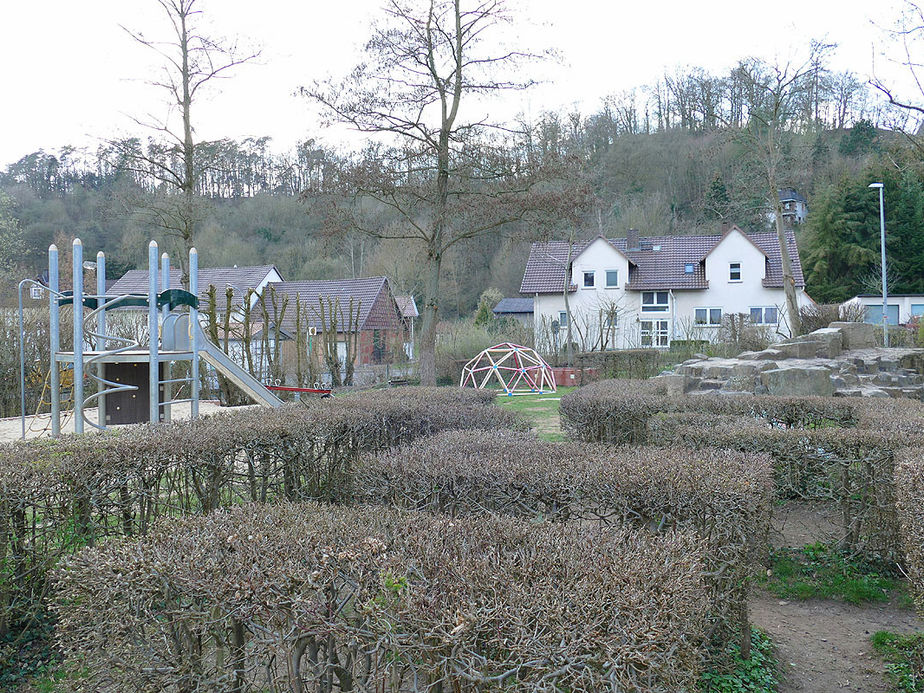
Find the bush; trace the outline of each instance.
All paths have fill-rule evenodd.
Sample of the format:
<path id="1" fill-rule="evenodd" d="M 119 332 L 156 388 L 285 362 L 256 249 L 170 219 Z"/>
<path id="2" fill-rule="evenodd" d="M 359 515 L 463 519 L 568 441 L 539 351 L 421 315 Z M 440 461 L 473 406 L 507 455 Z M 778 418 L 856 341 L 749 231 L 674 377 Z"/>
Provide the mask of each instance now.
<path id="1" fill-rule="evenodd" d="M 195 518 L 163 521 L 149 537 L 83 550 L 55 572 L 60 642 L 72 662 L 89 670 L 87 689 L 192 691 L 197 690 L 352 690 L 358 692 L 424 690 L 596 691 L 609 690 L 658 691 L 691 689 L 698 675 L 701 656 L 704 602 L 696 540 L 671 532 L 656 539 L 615 527 L 603 532 L 575 523 L 545 525 L 498 517 L 446 517 L 384 509 L 284 504 L 276 506 L 248 505 Z"/>
<path id="2" fill-rule="evenodd" d="M 895 456 L 906 448 L 924 445 L 920 429 L 924 404 L 910 400 L 870 400 L 838 398 L 787 398 L 763 396 L 666 396 L 656 382 L 631 383 L 613 381 L 594 384 L 561 398 L 562 426 L 573 438 L 588 441 L 686 446 L 696 448 L 723 448 L 769 454 L 774 460 L 777 495 L 782 498 L 807 498 L 832 501 L 838 505 L 843 524 L 842 546 L 869 559 L 896 560 L 901 559 L 893 480 Z"/>
<path id="3" fill-rule="evenodd" d="M 716 635 L 726 636 L 735 630 L 746 607 L 747 580 L 757 552 L 765 545 L 772 497 L 772 468 L 768 457 L 720 451 L 648 448 L 613 448 L 608 446 L 543 442 L 519 433 L 448 432 L 373 456 L 365 456 L 356 466 L 350 500 L 460 515 L 485 512 L 511 514 L 537 520 L 580 520 L 618 526 L 627 524 L 656 533 L 678 529 L 693 531 L 706 540 L 706 569 Z"/>
<path id="4" fill-rule="evenodd" d="M 162 515 L 207 513 L 224 506 L 249 501 L 322 499 L 331 497 L 346 480 L 355 457 L 360 451 L 378 450 L 448 428 L 517 425 L 515 416 L 494 406 L 490 393 L 459 389 L 404 388 L 352 397 L 223 415 L 189 421 L 140 427 L 99 435 L 67 436 L 57 441 L 14 443 L 0 448 L 0 635 L 8 624 L 41 607 L 47 592 L 46 573 L 60 557 L 107 538 L 148 533 L 152 522 Z"/>
<path id="5" fill-rule="evenodd" d="M 912 585 L 916 605 L 920 614 L 924 614 L 924 462 L 920 449 L 906 451 L 901 455 L 895 471 L 895 484 L 897 496 L 897 512 L 901 533 L 902 544 L 904 549 L 908 575 Z"/>

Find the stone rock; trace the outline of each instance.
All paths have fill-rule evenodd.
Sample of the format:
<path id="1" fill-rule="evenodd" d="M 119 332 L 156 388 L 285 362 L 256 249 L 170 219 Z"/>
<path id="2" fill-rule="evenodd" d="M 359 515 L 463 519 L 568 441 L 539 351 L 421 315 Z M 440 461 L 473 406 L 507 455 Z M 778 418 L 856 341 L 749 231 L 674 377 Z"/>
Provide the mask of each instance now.
<path id="1" fill-rule="evenodd" d="M 699 384 L 699 389 L 704 390 L 718 390 L 722 388 L 724 384 L 724 381 L 712 379 L 703 379 Z"/>
<path id="2" fill-rule="evenodd" d="M 877 346 L 875 327 L 871 324 L 856 322 L 834 322 L 829 325 L 829 329 L 837 329 L 843 334 L 843 348 L 847 350 L 873 348 Z"/>
<path id="3" fill-rule="evenodd" d="M 895 378 L 890 374 L 886 372 L 878 372 L 872 380 L 879 385 L 891 385 L 895 382 Z"/>
<path id="4" fill-rule="evenodd" d="M 732 366 L 726 365 L 713 364 L 711 365 L 706 365 L 703 369 L 702 373 L 704 378 L 713 379 L 726 379 L 731 377 L 733 370 Z"/>
<path id="5" fill-rule="evenodd" d="M 834 391 L 828 369 L 810 366 L 806 367 L 793 366 L 774 369 L 766 371 L 761 374 L 761 382 L 768 388 L 769 394 L 779 396 L 832 396 Z"/>
<path id="6" fill-rule="evenodd" d="M 812 332 L 806 336 L 806 340 L 814 342 L 819 345 L 816 349 L 815 356 L 822 358 L 833 359 L 839 357 L 843 349 L 843 333 L 838 328 L 822 328 Z"/>
<path id="7" fill-rule="evenodd" d="M 751 361 L 744 362 L 735 364 L 732 368 L 732 377 L 742 377 L 755 376 L 762 370 L 767 370 L 759 367 L 767 362 L 758 363 Z"/>
<path id="8" fill-rule="evenodd" d="M 756 354 L 755 359 L 760 360 L 773 361 L 785 358 L 783 352 L 775 348 L 768 348 Z"/>
<path id="9" fill-rule="evenodd" d="M 887 392 L 879 388 L 862 388 L 861 396 L 865 397 L 874 398 L 889 398 L 890 396 Z"/>
<path id="10" fill-rule="evenodd" d="M 793 341 L 776 344 L 775 348 L 783 353 L 783 358 L 804 359 L 814 358 L 819 345 L 818 343 L 811 341 Z"/>
<path id="11" fill-rule="evenodd" d="M 842 389 L 835 390 L 834 395 L 836 397 L 859 397 L 863 396 L 863 390 L 859 388 L 846 388 Z"/>
<path id="12" fill-rule="evenodd" d="M 916 351 L 916 352 L 903 355 L 899 360 L 900 367 L 916 372 L 914 373 L 924 374 L 924 352 Z"/>
<path id="13" fill-rule="evenodd" d="M 757 359 L 760 352 L 750 351 L 745 351 L 738 354 L 736 358 L 740 360 L 752 361 Z"/>
<path id="14" fill-rule="evenodd" d="M 753 391 L 755 387 L 755 374 L 749 375 L 735 375 L 727 380 L 724 389 L 733 393 L 749 392 Z"/>
<path id="15" fill-rule="evenodd" d="M 832 386 L 835 390 L 840 389 L 847 387 L 847 382 L 843 377 L 837 376 L 832 376 L 831 379 Z"/>
<path id="16" fill-rule="evenodd" d="M 666 384 L 666 395 L 673 397 L 683 395 L 688 391 L 690 378 L 686 375 L 679 374 L 661 376 L 661 380 Z"/>
<path id="17" fill-rule="evenodd" d="M 897 370 L 899 366 L 898 361 L 893 359 L 881 358 L 879 361 L 879 369 L 883 371 L 893 372 Z"/>

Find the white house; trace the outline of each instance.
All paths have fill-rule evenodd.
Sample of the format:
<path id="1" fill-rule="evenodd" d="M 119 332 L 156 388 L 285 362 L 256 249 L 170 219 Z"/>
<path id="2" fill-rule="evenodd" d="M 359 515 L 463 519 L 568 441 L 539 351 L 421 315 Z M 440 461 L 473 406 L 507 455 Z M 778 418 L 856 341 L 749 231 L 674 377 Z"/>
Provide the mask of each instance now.
<path id="1" fill-rule="evenodd" d="M 888 325 L 906 325 L 915 318 L 924 318 L 924 295 L 916 294 L 888 294 Z M 854 306 L 862 310 L 865 322 L 880 325 L 882 324 L 882 295 L 868 294 L 860 294 L 841 305 L 846 306 Z"/>
<path id="2" fill-rule="evenodd" d="M 701 236 L 658 236 L 641 238 L 631 229 L 627 238 L 607 239 L 601 236 L 569 246 L 567 242 L 533 243 L 519 293 L 533 298 L 536 339 L 539 346 L 553 349 L 564 343 L 569 318 L 571 322 L 573 340 L 583 349 L 650 347 L 668 347 L 673 340 L 714 339 L 725 314 L 744 314 L 754 323 L 781 337 L 790 335 L 784 292 L 780 249 L 775 232 L 747 234 L 736 226 L 724 227 L 721 234 Z M 787 240 L 800 307 L 813 303 L 804 290 L 804 280 L 794 235 L 788 231 Z"/>

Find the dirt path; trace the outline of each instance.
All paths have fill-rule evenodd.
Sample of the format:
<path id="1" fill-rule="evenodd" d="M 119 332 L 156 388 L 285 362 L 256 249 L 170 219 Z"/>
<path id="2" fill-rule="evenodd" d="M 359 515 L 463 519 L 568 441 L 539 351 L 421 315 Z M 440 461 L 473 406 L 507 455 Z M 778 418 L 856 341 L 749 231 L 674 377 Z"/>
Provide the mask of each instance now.
<path id="1" fill-rule="evenodd" d="M 780 693 L 795 691 L 810 691 L 814 693 L 840 693 L 846 691 L 885 693 L 891 690 L 884 675 L 884 664 L 873 648 L 870 641 L 871 634 L 881 630 L 906 633 L 924 629 L 924 625 L 911 610 L 889 605 L 869 605 L 857 606 L 828 600 L 786 601 L 761 591 L 750 602 L 752 623 L 768 632 L 776 647 L 781 677 Z"/>
<path id="2" fill-rule="evenodd" d="M 858 606 L 831 600 L 782 600 L 758 588 L 750 603 L 752 623 L 767 632 L 775 644 L 781 681 L 778 692 L 807 691 L 814 693 L 841 693 L 847 691 L 886 693 L 892 690 L 887 682 L 883 661 L 873 649 L 870 638 L 876 631 L 885 630 L 901 633 L 924 631 L 924 623 L 911 609 L 889 604 L 866 604 Z M 815 542 L 837 540 L 839 532 L 836 515 L 823 506 L 796 502 L 774 510 L 774 535 L 772 539 L 775 546 L 802 546 Z"/>

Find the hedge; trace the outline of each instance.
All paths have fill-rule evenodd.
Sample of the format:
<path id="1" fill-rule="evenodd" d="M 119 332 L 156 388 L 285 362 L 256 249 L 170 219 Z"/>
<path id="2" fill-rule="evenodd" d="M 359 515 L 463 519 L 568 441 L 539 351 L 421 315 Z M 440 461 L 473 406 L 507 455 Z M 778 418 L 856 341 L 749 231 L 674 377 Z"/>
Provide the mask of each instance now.
<path id="1" fill-rule="evenodd" d="M 45 601 L 47 571 L 60 557 L 110 537 L 145 534 L 158 516 L 208 512 L 227 505 L 250 501 L 326 499 L 345 481 L 353 460 L 360 451 L 378 450 L 447 428 L 518 426 L 517 418 L 493 406 L 490 393 L 449 389 L 403 388 L 394 391 L 253 411 L 161 425 L 142 426 L 102 435 L 67 436 L 57 441 L 16 443 L 0 447 L 0 634 Z"/>
<path id="2" fill-rule="evenodd" d="M 538 520 L 565 521 L 575 519 L 611 526 L 629 525 L 655 533 L 677 529 L 691 530 L 706 540 L 706 582 L 710 596 L 714 635 L 721 641 L 746 622 L 747 582 L 759 552 L 766 546 L 772 495 L 772 464 L 766 456 L 711 450 L 612 447 L 601 445 L 544 442 L 522 434 L 498 432 L 446 432 L 374 455 L 364 455 L 356 465 L 349 497 L 353 502 L 380 503 L 405 508 L 443 512 L 458 516 L 474 513 L 502 513 Z"/>
<path id="3" fill-rule="evenodd" d="M 380 508 L 352 508 L 286 503 L 274 506 L 251 504 L 197 517 L 161 521 L 149 536 L 82 550 L 55 571 L 59 640 L 73 666 L 84 671 L 84 690 L 234 691 L 259 690 L 388 692 L 411 691 L 638 691 L 693 690 L 701 662 L 705 607 L 699 541 L 683 533 L 669 532 L 657 538 L 613 526 L 604 531 L 577 523 L 537 524 L 513 518 L 474 516 L 452 518 Z"/>
<path id="4" fill-rule="evenodd" d="M 562 421 L 568 432 L 580 440 L 678 445 L 696 448 L 720 448 L 767 453 L 774 459 L 777 495 L 782 498 L 804 498 L 834 501 L 840 510 L 843 547 L 868 557 L 900 561 L 901 555 L 893 478 L 895 456 L 906 448 L 923 446 L 924 404 L 913 400 L 802 397 L 796 398 L 742 395 L 724 396 L 681 395 L 668 397 L 658 381 L 632 383 L 610 381 L 592 385 L 562 398 Z"/>

